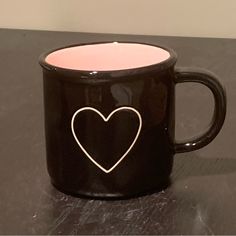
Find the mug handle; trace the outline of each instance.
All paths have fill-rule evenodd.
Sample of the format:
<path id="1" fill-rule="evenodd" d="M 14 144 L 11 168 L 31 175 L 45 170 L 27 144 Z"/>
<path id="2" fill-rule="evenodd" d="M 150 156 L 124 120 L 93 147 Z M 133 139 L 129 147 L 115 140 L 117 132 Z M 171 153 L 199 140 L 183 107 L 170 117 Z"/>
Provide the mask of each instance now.
<path id="1" fill-rule="evenodd" d="M 175 83 L 179 83 L 190 82 L 200 83 L 208 87 L 211 91 L 214 97 L 215 106 L 214 107 L 214 113 L 209 128 L 202 134 L 196 137 L 185 142 L 175 142 L 174 147 L 175 153 L 190 152 L 201 148 L 209 144 L 217 135 L 221 129 L 223 125 L 225 119 L 226 113 L 226 96 L 225 91 L 221 84 L 216 76 L 206 70 L 189 68 L 177 68 L 175 71 Z"/>

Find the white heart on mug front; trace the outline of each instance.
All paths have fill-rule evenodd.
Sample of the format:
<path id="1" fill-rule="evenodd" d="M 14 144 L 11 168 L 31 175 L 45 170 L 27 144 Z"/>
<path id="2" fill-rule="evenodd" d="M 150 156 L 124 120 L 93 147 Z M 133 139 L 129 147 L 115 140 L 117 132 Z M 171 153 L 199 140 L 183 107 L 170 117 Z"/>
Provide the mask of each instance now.
<path id="1" fill-rule="evenodd" d="M 139 112 L 135 109 L 131 107 L 129 107 L 123 106 L 125 107 L 120 107 L 114 110 L 106 117 L 99 111 L 96 109 L 92 107 L 84 107 L 77 110 L 73 115 L 71 121 L 71 130 L 74 138 L 76 142 L 87 158 L 101 170 L 106 173 L 109 173 L 115 169 L 125 158 L 129 154 L 131 150 L 134 146 L 140 134 L 140 133 L 142 126 L 142 118 Z M 137 129 L 132 139 L 130 144 L 123 153 L 119 156 L 117 161 L 110 168 L 106 168 L 100 163 L 96 160 L 95 161 L 96 158 L 92 156 L 90 150 L 87 150 L 86 148 L 78 137 L 79 135 L 79 131 L 75 130 L 74 124 L 76 119 L 78 115 L 83 113 L 87 111 L 91 111 L 98 115 L 102 118 L 103 122 L 107 123 L 108 122 L 110 121 L 114 114 L 118 115 L 120 111 L 128 111 L 133 113 L 138 118 L 138 122 Z M 107 143 L 108 149 L 109 147 L 109 143 Z"/>

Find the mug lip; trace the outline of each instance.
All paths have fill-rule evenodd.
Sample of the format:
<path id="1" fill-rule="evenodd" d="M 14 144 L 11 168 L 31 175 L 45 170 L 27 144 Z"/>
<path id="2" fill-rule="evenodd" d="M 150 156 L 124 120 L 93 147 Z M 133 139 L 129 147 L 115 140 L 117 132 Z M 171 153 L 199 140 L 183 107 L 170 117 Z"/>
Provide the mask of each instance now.
<path id="1" fill-rule="evenodd" d="M 126 81 L 127 78 L 153 72 L 159 72 L 167 69 L 175 65 L 177 60 L 177 56 L 176 52 L 172 49 L 168 47 L 162 45 L 150 43 L 135 41 L 113 40 L 107 41 L 99 41 L 73 44 L 65 46 L 54 48 L 43 53 L 39 57 L 39 63 L 43 69 L 53 72 L 66 77 L 73 77 L 73 81 L 78 81 L 87 83 L 92 82 L 101 82 L 110 81 L 110 79 L 115 80 L 119 80 L 125 77 Z M 156 63 L 139 67 L 130 68 L 126 69 L 112 70 L 99 70 L 94 73 L 93 74 L 94 70 L 81 70 L 59 67 L 46 62 L 46 57 L 50 54 L 57 51 L 68 48 L 80 46 L 93 45 L 98 44 L 115 43 L 113 42 L 121 43 L 134 44 L 138 44 L 152 46 L 160 48 L 167 51 L 170 56 L 166 60 Z"/>

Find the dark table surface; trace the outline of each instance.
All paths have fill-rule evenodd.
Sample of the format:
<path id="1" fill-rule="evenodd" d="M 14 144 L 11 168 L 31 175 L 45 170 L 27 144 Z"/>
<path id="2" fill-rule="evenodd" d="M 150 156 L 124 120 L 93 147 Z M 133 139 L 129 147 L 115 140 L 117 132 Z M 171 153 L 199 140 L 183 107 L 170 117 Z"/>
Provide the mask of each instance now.
<path id="1" fill-rule="evenodd" d="M 236 234 L 236 108 L 234 102 L 236 98 L 236 39 L 219 39 L 172 37 L 119 35 L 57 32 L 14 30 L 1 29 L 0 34 L 0 188 L 0 234 Z M 210 70 L 219 76 L 226 89 L 228 98 L 228 111 L 225 124 L 221 132 L 211 144 L 201 150 L 185 154 L 176 154 L 171 186 L 162 192 L 142 197 L 127 200 L 109 201 L 82 199 L 69 196 L 59 192 L 51 186 L 46 169 L 43 113 L 42 80 L 41 69 L 38 64 L 38 56 L 47 49 L 75 43 L 98 41 L 105 40 L 124 40 L 139 41 L 158 44 L 163 44 L 173 48 L 178 54 L 179 58 L 177 66 L 187 66 L 202 67 Z M 177 85 L 176 100 L 176 140 L 184 139 L 200 133 L 210 122 L 213 111 L 213 98 L 207 88 L 198 84 L 189 83 Z"/>

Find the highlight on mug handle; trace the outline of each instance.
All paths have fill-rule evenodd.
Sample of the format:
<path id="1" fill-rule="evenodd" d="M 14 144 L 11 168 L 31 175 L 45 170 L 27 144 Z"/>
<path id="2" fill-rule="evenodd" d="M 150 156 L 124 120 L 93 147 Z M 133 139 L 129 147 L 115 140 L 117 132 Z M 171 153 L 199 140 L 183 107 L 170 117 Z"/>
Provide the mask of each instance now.
<path id="1" fill-rule="evenodd" d="M 216 76 L 206 70 L 189 68 L 177 68 L 175 71 L 175 82 L 180 83 L 189 82 L 200 83 L 208 87 L 211 91 L 213 95 L 215 104 L 214 109 L 214 113 L 209 128 L 202 134 L 185 142 L 176 142 L 174 145 L 175 153 L 179 153 L 193 151 L 201 148 L 209 144 L 217 135 L 221 129 L 223 125 L 225 119 L 226 113 L 226 94 L 224 89 Z"/>

